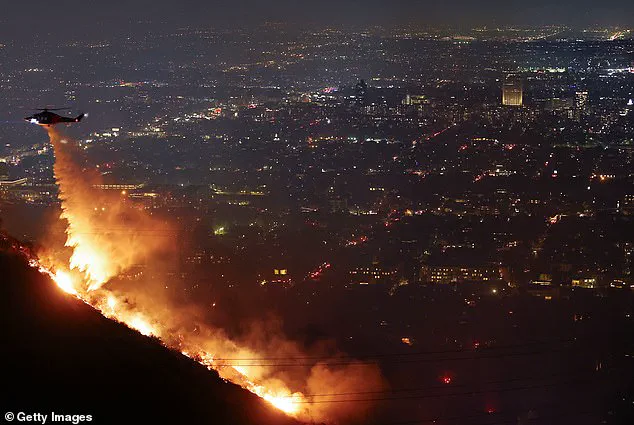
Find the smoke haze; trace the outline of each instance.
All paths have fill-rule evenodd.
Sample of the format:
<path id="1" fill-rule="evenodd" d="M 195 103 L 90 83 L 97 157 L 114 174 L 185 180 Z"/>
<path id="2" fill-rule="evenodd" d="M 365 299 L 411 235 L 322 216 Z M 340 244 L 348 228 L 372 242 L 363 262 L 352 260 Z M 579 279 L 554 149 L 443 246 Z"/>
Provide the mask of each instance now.
<path id="1" fill-rule="evenodd" d="M 359 364 L 340 354 L 329 340 L 305 348 L 284 336 L 282 320 L 273 318 L 262 318 L 251 323 L 247 330 L 237 335 L 228 335 L 226 331 L 208 323 L 200 306 L 172 299 L 157 288 L 180 284 L 161 270 L 166 256 L 174 257 L 178 248 L 173 239 L 178 232 L 173 225 L 135 204 L 122 192 L 98 189 L 103 180 L 95 170 L 81 167 L 82 153 L 75 142 L 52 128 L 48 128 L 49 136 L 55 152 L 54 174 L 58 185 L 62 211 L 60 218 L 66 225 L 66 246 L 70 254 L 54 246 L 44 246 L 41 258 L 51 272 L 47 272 L 65 291 L 78 296 L 110 318 L 126 324 L 145 335 L 157 337 L 165 345 L 216 371 L 220 376 L 253 392 L 285 412 L 302 420 L 326 422 L 362 422 L 371 407 L 371 403 L 324 403 L 323 395 L 378 390 L 385 388 L 380 370 L 375 364 Z M 121 274 L 141 263 L 148 272 L 133 279 L 121 278 Z M 157 238 L 157 233 L 171 236 Z M 52 238 L 46 244 L 54 243 Z"/>

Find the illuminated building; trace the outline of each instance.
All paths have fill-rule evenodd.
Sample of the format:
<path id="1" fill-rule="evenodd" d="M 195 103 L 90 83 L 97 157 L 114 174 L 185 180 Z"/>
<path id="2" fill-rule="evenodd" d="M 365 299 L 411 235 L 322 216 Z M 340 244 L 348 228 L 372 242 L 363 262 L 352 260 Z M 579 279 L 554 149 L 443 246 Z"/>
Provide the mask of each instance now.
<path id="1" fill-rule="evenodd" d="M 597 285 L 596 278 L 592 277 L 590 278 L 582 278 L 572 279 L 571 283 L 572 287 L 588 289 L 593 289 L 597 287 Z"/>
<path id="2" fill-rule="evenodd" d="M 530 282 L 532 285 L 541 286 L 551 286 L 552 284 L 552 275 L 544 273 L 543 273 L 541 274 L 540 274 L 538 279 L 531 280 Z"/>
<path id="3" fill-rule="evenodd" d="M 509 74 L 506 78 L 503 84 L 502 93 L 502 104 L 506 106 L 522 106 L 523 102 L 523 87 L 521 79 L 519 77 Z"/>
<path id="4" fill-rule="evenodd" d="M 583 116 L 587 114 L 588 104 L 588 91 L 578 91 L 575 93 L 574 104 L 574 119 L 579 122 Z"/>
<path id="5" fill-rule="evenodd" d="M 496 282 L 501 280 L 501 276 L 499 268 L 495 266 L 454 266 L 441 265 L 437 266 L 425 266 L 421 271 L 421 275 L 424 280 L 434 284 L 462 283 L 475 282 Z"/>
<path id="6" fill-rule="evenodd" d="M 618 278 L 614 278 L 610 284 L 611 289 L 612 288 L 619 289 L 630 289 L 628 288 L 634 289 L 634 284 L 629 284 L 626 280 Z"/>
<path id="7" fill-rule="evenodd" d="M 634 214 L 634 194 L 626 194 L 622 200 L 619 204 L 619 210 L 625 214 Z"/>
<path id="8" fill-rule="evenodd" d="M 23 185 L 27 183 L 27 178 L 21 178 L 23 179 L 12 180 L 14 181 L 4 180 L 0 180 L 0 188 L 6 188 L 10 187 Z"/>
<path id="9" fill-rule="evenodd" d="M 8 167 L 6 163 L 2 160 L 0 160 L 0 181 L 8 180 L 9 175 L 8 174 Z"/>
<path id="10" fill-rule="evenodd" d="M 367 91 L 367 84 L 362 78 L 355 86 L 354 90 L 355 96 L 355 100 L 357 104 L 357 105 L 361 106 L 365 104 L 365 102 Z"/>
<path id="11" fill-rule="evenodd" d="M 569 98 L 561 98 L 555 97 L 557 98 L 553 98 L 547 99 L 544 103 L 544 110 L 551 112 L 563 112 L 570 111 L 573 107 L 573 99 Z"/>
<path id="12" fill-rule="evenodd" d="M 351 277 L 351 283 L 356 283 L 362 285 L 385 283 L 391 282 L 396 275 L 396 270 L 389 270 L 379 267 L 378 262 L 374 261 L 371 267 L 359 267 L 352 269 L 349 273 Z"/>
<path id="13" fill-rule="evenodd" d="M 270 271 L 266 275 L 262 280 L 261 278 L 259 282 L 261 286 L 269 285 L 273 285 L 285 287 L 289 287 L 293 284 L 293 280 L 288 269 L 284 268 L 275 268 Z"/>
<path id="14" fill-rule="evenodd" d="M 425 95 L 413 95 L 407 94 L 403 102 L 404 105 L 412 105 L 416 106 L 428 103 L 428 101 Z"/>
<path id="15" fill-rule="evenodd" d="M 140 189 L 144 187 L 144 184 L 99 184 L 92 186 L 95 188 L 103 190 L 114 190 L 119 191 L 126 190 L 124 191 Z"/>

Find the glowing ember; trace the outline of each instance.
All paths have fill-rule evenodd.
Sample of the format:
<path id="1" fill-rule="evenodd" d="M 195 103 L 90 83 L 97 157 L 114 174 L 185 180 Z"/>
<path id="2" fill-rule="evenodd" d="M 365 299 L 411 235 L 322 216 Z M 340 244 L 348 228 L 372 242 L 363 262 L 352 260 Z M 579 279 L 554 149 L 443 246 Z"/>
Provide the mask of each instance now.
<path id="1" fill-rule="evenodd" d="M 255 383 L 248 378 L 249 368 L 237 365 L 230 368 L 239 374 L 238 380 L 243 387 L 262 398 L 281 411 L 294 416 L 300 413 L 300 404 L 304 399 L 303 393 L 292 393 L 286 387 L 274 390 Z M 37 268 L 40 272 L 49 276 L 62 290 L 83 300 L 74 288 L 73 280 L 70 274 L 62 271 L 53 272 L 48 268 L 42 265 L 36 259 L 30 259 L 29 263 L 31 267 Z M 140 314 L 123 314 L 112 316 L 103 311 L 101 312 L 124 324 L 146 336 L 159 336 L 159 331 L 154 327 Z M 223 371 L 227 368 L 221 363 L 216 365 L 213 354 L 205 352 L 199 352 L 194 355 L 183 349 L 182 354 L 190 358 L 195 358 L 200 364 L 217 371 L 224 377 Z M 119 302 L 113 294 L 108 294 L 105 300 L 105 305 L 113 314 Z M 93 307 L 100 311 L 97 302 Z"/>
<path id="2" fill-rule="evenodd" d="M 283 411 L 288 414 L 295 414 L 299 412 L 300 403 L 299 405 L 297 401 L 301 401 L 302 395 L 298 393 L 291 395 L 278 395 L 267 392 L 263 387 L 261 392 L 256 388 L 253 392 L 261 397 L 277 408 Z"/>
<path id="3" fill-rule="evenodd" d="M 157 331 L 142 317 L 140 315 L 136 315 L 128 321 L 123 322 L 130 327 L 136 330 L 142 334 L 146 336 L 157 335 Z"/>
<path id="4" fill-rule="evenodd" d="M 300 412 L 300 404 L 298 403 L 305 399 L 302 393 L 292 393 L 286 388 L 275 390 L 265 388 L 264 386 L 255 384 L 248 379 L 247 368 L 239 366 L 233 366 L 231 367 L 244 376 L 246 383 L 245 387 L 271 404 L 275 407 L 290 415 L 294 415 Z"/>
<path id="5" fill-rule="evenodd" d="M 61 289 L 65 292 L 77 296 L 79 299 L 79 295 L 74 286 L 72 278 L 68 273 L 59 270 L 54 273 L 48 268 L 44 266 L 34 259 L 29 259 L 29 265 L 34 268 L 38 269 L 39 272 L 48 275 L 57 285 Z"/>
<path id="6" fill-rule="evenodd" d="M 72 278 L 68 273 L 61 271 L 57 271 L 52 277 L 56 284 L 65 292 L 70 294 L 77 295 L 77 292 L 74 287 L 73 283 Z"/>

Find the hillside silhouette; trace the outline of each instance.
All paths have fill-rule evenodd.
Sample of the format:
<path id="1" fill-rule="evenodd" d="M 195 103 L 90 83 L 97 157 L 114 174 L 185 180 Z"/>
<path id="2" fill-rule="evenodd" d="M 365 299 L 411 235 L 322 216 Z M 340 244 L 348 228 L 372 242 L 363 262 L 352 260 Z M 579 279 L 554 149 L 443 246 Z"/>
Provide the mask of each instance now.
<path id="1" fill-rule="evenodd" d="M 89 306 L 59 290 L 51 280 L 29 267 L 25 258 L 9 249 L 10 239 L 0 236 L 0 311 L 2 333 L 3 395 L 1 403 L 3 412 L 31 412 L 93 415 L 93 423 L 120 424 L 132 423 L 191 424 L 270 424 L 289 425 L 298 423 L 256 396 L 233 384 L 225 382 L 214 372 L 183 356 L 162 346 L 154 339 L 143 336 L 125 326 L 105 318 Z"/>

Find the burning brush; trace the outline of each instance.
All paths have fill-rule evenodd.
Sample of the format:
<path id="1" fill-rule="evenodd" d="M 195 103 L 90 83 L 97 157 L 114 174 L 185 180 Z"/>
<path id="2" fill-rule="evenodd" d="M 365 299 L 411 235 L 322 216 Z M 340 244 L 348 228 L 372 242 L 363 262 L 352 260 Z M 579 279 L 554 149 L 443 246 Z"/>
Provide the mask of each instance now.
<path id="1" fill-rule="evenodd" d="M 145 303 L 129 302 L 128 294 L 111 291 L 103 285 L 140 262 L 171 250 L 171 238 L 156 238 L 144 229 L 170 229 L 171 225 L 160 220 L 116 194 L 94 188 L 101 183 L 101 176 L 93 171 L 87 171 L 78 165 L 80 153 L 75 144 L 61 135 L 53 126 L 47 129 L 55 154 L 54 174 L 59 188 L 62 212 L 60 219 L 67 221 L 65 246 L 70 250 L 70 259 L 57 254 L 38 258 L 29 251 L 17 246 L 32 267 L 47 275 L 65 292 L 88 304 L 110 319 L 123 323 L 144 335 L 157 338 L 164 346 L 178 351 L 219 374 L 222 378 L 245 388 L 291 416 L 308 421 L 339 421 L 356 415 L 368 407 L 368 402 L 360 406 L 347 403 L 313 403 L 311 397 L 290 387 L 300 388 L 307 392 L 332 394 L 355 390 L 359 387 L 377 389 L 382 387 L 382 378 L 376 365 L 339 366 L 334 371 L 325 363 L 316 362 L 290 372 L 274 364 L 236 364 L 226 359 L 241 357 L 252 359 L 266 358 L 256 353 L 255 344 L 239 345 L 226 336 L 222 330 L 206 327 L 195 332 L 183 323 L 193 314 L 171 310 L 150 297 Z M 301 355 L 303 351 L 292 342 L 280 338 L 276 347 L 268 340 L 263 352 L 274 353 L 282 352 L 292 355 Z"/>

